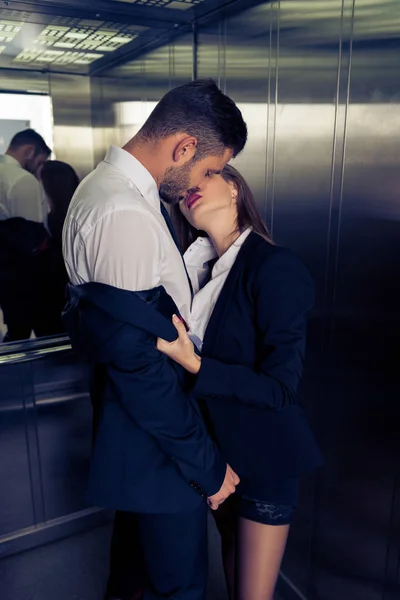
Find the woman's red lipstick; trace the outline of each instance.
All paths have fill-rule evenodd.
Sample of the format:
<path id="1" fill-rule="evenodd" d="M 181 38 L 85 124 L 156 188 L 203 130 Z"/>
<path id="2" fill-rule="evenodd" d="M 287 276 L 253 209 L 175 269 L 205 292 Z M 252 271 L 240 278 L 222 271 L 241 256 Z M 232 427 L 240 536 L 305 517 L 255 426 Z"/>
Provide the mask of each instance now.
<path id="1" fill-rule="evenodd" d="M 202 197 L 200 194 L 194 193 L 192 193 L 188 195 L 186 199 L 186 205 L 189 210 L 193 207 L 193 205 Z"/>

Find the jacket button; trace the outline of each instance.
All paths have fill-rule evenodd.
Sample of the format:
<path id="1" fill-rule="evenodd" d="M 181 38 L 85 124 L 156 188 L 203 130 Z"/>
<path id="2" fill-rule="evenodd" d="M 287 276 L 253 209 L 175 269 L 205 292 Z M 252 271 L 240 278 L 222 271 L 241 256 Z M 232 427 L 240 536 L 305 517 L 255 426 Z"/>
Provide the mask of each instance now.
<path id="1" fill-rule="evenodd" d="M 191 482 L 190 484 L 202 497 L 206 497 L 205 493 L 204 492 L 200 486 L 195 482 Z"/>

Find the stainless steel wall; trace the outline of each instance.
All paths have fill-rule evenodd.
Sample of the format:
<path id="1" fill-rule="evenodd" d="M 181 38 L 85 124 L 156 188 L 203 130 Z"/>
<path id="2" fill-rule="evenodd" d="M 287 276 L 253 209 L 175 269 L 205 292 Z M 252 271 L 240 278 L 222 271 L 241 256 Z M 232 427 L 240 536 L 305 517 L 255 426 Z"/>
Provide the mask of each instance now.
<path id="1" fill-rule="evenodd" d="M 54 127 L 53 131 L 54 147 L 57 159 L 64 161 L 72 165 L 81 178 L 93 169 L 94 163 L 93 138 L 91 115 L 91 83 L 88 77 L 69 75 L 48 74 L 39 72 L 0 69 L 0 91 L 19 92 L 34 91 L 48 94 L 52 97 Z"/>
<path id="2" fill-rule="evenodd" d="M 391 600 L 400 595 L 400 505 L 398 428 L 400 420 L 397 351 L 400 329 L 399 313 L 400 187 L 400 12 L 397 0 L 282 0 L 263 4 L 233 18 L 199 28 L 197 55 L 197 76 L 211 76 L 240 104 L 249 126 L 249 143 L 236 163 L 249 180 L 263 214 L 277 242 L 300 253 L 316 281 L 317 298 L 310 324 L 308 359 L 302 395 L 327 461 L 322 471 L 303 480 L 300 507 L 292 530 L 283 568 L 283 580 L 289 580 L 294 597 L 312 599 Z M 191 77 L 192 40 L 188 38 L 111 72 L 96 81 L 95 101 L 106 122 L 106 135 L 95 145 L 101 156 L 110 137 L 124 142 L 143 121 L 151 101 L 157 101 L 168 87 Z"/>
<path id="3" fill-rule="evenodd" d="M 399 597 L 400 517 L 399 469 L 400 448 L 396 431 L 400 416 L 395 341 L 400 338 L 399 288 L 400 212 L 398 200 L 400 185 L 400 138 L 397 131 L 400 117 L 400 13 L 397 2 L 346 1 L 300 2 L 285 1 L 268 3 L 202 31 L 199 38 L 199 76 L 216 76 L 224 90 L 242 105 L 250 129 L 249 145 L 236 163 L 248 178 L 277 243 L 290 247 L 300 254 L 309 267 L 317 286 L 316 306 L 311 319 L 307 369 L 302 394 L 327 462 L 317 477 L 309 477 L 303 482 L 300 508 L 293 526 L 282 572 L 307 599 L 330 599 L 375 600 Z"/>
<path id="4" fill-rule="evenodd" d="M 91 83 L 88 77 L 72 75 L 61 75 L 51 74 L 49 81 L 49 90 L 53 105 L 54 129 L 54 142 L 58 159 L 67 162 L 73 166 L 81 178 L 87 175 L 94 168 L 94 152 L 91 107 Z"/>
<path id="5" fill-rule="evenodd" d="M 3 345 L 0 349 L 0 479 L 1 483 L 0 506 L 0 557 L 34 547 L 94 526 L 108 518 L 107 512 L 88 507 L 85 498 L 85 492 L 91 448 L 92 412 L 89 399 L 87 367 L 81 364 L 70 348 L 68 339 L 54 338 L 45 340 L 25 342 L 21 344 Z"/>

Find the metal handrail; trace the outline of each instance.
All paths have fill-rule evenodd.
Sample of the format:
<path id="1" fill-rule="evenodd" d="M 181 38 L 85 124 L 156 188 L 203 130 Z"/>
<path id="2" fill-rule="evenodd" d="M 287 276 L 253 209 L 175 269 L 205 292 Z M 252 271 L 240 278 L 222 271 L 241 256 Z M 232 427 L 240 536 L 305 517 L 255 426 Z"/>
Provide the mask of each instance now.
<path id="1" fill-rule="evenodd" d="M 0 365 L 7 364 L 7 365 L 35 361 L 53 354 L 70 351 L 72 348 L 68 337 L 64 336 L 52 336 L 54 337 L 34 340 L 30 340 L 23 342 L 14 342 L 0 347 Z"/>

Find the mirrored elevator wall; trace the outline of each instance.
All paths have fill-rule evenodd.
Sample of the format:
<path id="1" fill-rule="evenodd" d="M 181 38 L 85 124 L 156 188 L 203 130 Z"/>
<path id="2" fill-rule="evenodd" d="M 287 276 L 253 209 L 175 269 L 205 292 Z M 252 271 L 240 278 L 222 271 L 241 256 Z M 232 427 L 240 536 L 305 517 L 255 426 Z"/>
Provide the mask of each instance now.
<path id="1" fill-rule="evenodd" d="M 395 600 L 400 590 L 400 498 L 399 475 L 400 453 L 398 434 L 400 419 L 397 350 L 399 337 L 400 175 L 400 12 L 395 1 L 344 0 L 286 1 L 265 3 L 233 18 L 197 26 L 197 36 L 188 36 L 92 79 L 95 152 L 95 162 L 101 158 L 109 142 L 124 143 L 136 132 L 156 101 L 171 87 L 190 80 L 194 71 L 199 77 L 213 77 L 239 104 L 249 125 L 249 141 L 242 155 L 235 162 L 253 187 L 260 209 L 277 243 L 296 250 L 308 266 L 316 282 L 316 304 L 311 316 L 307 362 L 302 397 L 327 461 L 320 472 L 303 480 L 300 506 L 291 534 L 282 574 L 297 599 L 302 592 L 309 599 Z"/>
<path id="2" fill-rule="evenodd" d="M 38 71 L 0 69 L 0 114 L 1 112 L 1 92 L 9 91 L 13 93 L 42 93 L 50 96 L 52 101 L 53 115 L 53 132 L 54 150 L 56 158 L 72 165 L 81 179 L 85 176 L 94 168 L 93 136 L 91 106 L 91 85 L 90 78 L 76 75 L 49 73 Z"/>

